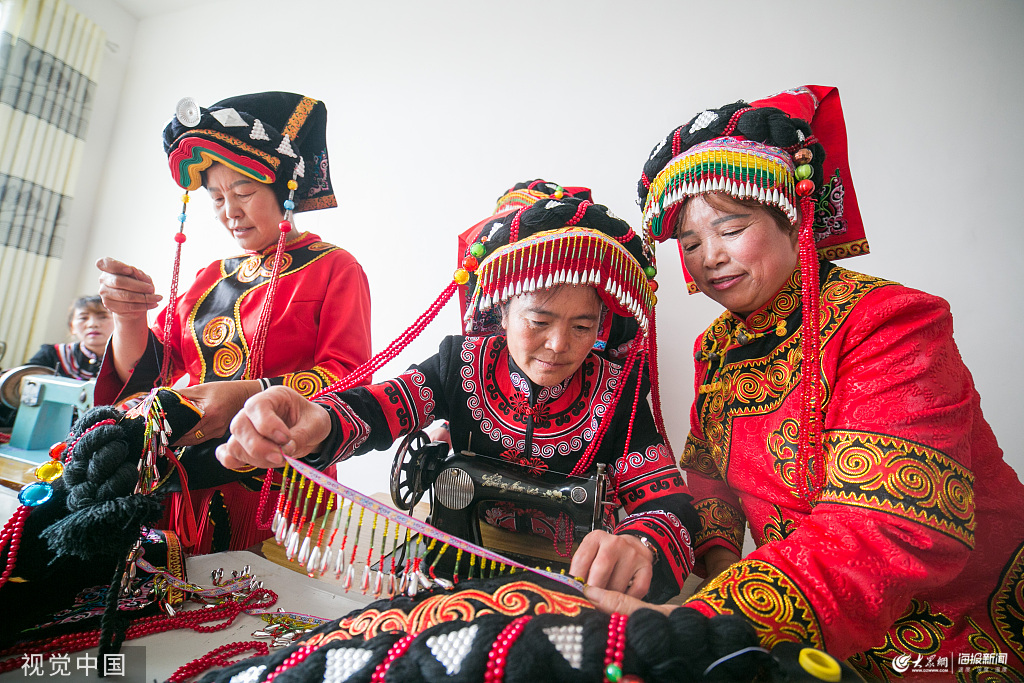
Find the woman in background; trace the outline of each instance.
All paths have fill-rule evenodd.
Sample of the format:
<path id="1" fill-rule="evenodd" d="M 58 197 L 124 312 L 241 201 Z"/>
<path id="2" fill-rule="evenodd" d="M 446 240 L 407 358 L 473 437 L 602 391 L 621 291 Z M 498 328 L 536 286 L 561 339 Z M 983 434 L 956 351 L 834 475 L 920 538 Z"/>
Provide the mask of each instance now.
<path id="1" fill-rule="evenodd" d="M 44 344 L 27 363 L 54 368 L 56 375 L 81 380 L 90 380 L 97 376 L 107 343 L 113 331 L 113 320 L 110 313 L 104 306 L 100 296 L 93 295 L 80 297 L 73 302 L 68 314 L 68 327 L 71 335 L 78 340 L 70 343 Z"/>

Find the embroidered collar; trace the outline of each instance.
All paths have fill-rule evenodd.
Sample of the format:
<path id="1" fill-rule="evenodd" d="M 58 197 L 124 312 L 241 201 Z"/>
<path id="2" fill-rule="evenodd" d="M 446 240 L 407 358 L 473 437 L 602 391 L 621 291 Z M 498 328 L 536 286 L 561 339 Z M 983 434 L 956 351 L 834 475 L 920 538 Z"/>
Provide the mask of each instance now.
<path id="1" fill-rule="evenodd" d="M 77 348 L 82 355 L 86 358 L 89 364 L 95 364 L 98 360 L 98 355 L 90 350 L 81 342 L 76 343 Z"/>
<path id="2" fill-rule="evenodd" d="M 307 231 L 302 231 L 296 237 L 285 244 L 284 251 L 288 251 L 308 244 L 319 240 L 319 237 Z M 277 242 L 274 243 L 260 251 L 246 250 L 245 254 L 252 255 L 257 255 L 261 257 L 273 256 L 276 250 Z"/>
<path id="3" fill-rule="evenodd" d="M 529 403 L 541 404 L 557 398 L 562 395 L 569 385 L 578 370 L 572 374 L 560 383 L 549 387 L 537 387 L 519 367 L 509 352 L 508 357 L 508 367 L 512 384 L 523 396 Z"/>
<path id="4" fill-rule="evenodd" d="M 798 267 L 771 299 L 760 308 L 749 315 L 744 319 L 730 312 L 726 313 L 738 329 L 752 336 L 776 331 L 780 326 L 784 327 L 786 318 L 796 311 L 800 304 L 801 284 L 801 275 Z"/>

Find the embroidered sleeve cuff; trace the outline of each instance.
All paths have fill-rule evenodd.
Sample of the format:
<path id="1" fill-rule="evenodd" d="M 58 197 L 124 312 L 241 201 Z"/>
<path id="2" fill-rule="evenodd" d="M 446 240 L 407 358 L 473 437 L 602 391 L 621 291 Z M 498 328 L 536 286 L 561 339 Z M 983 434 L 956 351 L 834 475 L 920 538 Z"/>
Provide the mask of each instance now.
<path id="1" fill-rule="evenodd" d="M 370 427 L 347 403 L 334 394 L 327 394 L 313 401 L 328 411 L 332 424 L 332 429 L 321 453 L 316 455 L 310 455 L 306 460 L 313 466 L 321 469 L 352 456 L 366 441 L 370 435 Z"/>
<path id="2" fill-rule="evenodd" d="M 746 518 L 740 510 L 717 498 L 709 498 L 695 502 L 695 506 L 700 520 L 700 528 L 694 540 L 694 544 L 698 555 L 702 555 L 708 548 L 718 545 L 723 546 L 739 555 L 741 555 L 746 527 Z"/>
<path id="3" fill-rule="evenodd" d="M 629 515 L 614 530 L 615 534 L 628 534 L 647 538 L 658 550 L 655 568 L 663 567 L 677 585 L 676 593 L 693 569 L 694 561 L 694 554 L 689 533 L 676 515 L 665 511 L 655 510 Z"/>

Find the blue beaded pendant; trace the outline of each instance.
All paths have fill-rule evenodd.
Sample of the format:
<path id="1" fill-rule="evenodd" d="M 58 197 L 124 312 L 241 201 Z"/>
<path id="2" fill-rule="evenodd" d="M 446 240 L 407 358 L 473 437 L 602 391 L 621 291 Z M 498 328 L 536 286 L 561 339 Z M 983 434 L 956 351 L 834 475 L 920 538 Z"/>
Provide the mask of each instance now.
<path id="1" fill-rule="evenodd" d="M 41 505 L 49 500 L 53 494 L 53 488 L 49 483 L 41 482 L 34 482 L 22 488 L 18 495 L 18 499 L 22 505 L 33 507 Z"/>

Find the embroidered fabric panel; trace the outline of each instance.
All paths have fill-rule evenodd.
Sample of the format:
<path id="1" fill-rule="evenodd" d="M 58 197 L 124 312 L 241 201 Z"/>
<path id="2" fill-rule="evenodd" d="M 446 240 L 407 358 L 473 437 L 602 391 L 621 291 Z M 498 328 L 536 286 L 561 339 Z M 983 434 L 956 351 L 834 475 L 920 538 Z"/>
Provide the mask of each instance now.
<path id="1" fill-rule="evenodd" d="M 455 617 L 471 622 L 476 616 L 491 613 L 515 616 L 526 614 L 560 614 L 576 616 L 594 607 L 583 597 L 570 595 L 544 587 L 530 581 L 512 581 L 491 591 L 471 589 L 435 594 L 413 604 L 411 600 L 396 600 L 394 605 L 384 608 L 370 606 L 352 617 L 340 619 L 332 630 L 311 636 L 306 642 L 311 645 L 355 638 L 369 639 L 387 631 L 400 630 L 410 633 L 418 633 Z"/>
<path id="2" fill-rule="evenodd" d="M 989 614 L 1000 638 L 1008 649 L 1019 654 L 1024 654 L 1024 543 L 1022 543 L 1010 559 L 995 590 L 992 594 L 989 605 Z M 995 648 L 987 651 L 995 651 L 1001 648 Z"/>
<path id="3" fill-rule="evenodd" d="M 426 378 L 422 371 L 415 369 L 406 372 L 395 379 L 368 386 L 366 390 L 379 404 L 384 413 L 392 440 L 397 439 L 416 430 L 428 425 L 434 421 L 435 402 L 433 391 L 429 386 L 425 386 Z"/>
<path id="4" fill-rule="evenodd" d="M 755 560 L 745 560 L 734 565 L 714 579 L 707 587 L 684 604 L 712 614 L 738 614 L 746 617 L 757 632 L 763 646 L 769 649 L 779 642 L 792 641 L 807 643 L 818 648 L 824 647 L 822 630 L 806 596 L 785 574 L 769 563 Z"/>
<path id="5" fill-rule="evenodd" d="M 309 370 L 287 374 L 282 377 L 282 384 L 296 390 L 306 398 L 310 398 L 339 379 L 325 368 L 318 365 Z"/>
<path id="6" fill-rule="evenodd" d="M 714 458 L 708 447 L 708 442 L 695 436 L 691 431 L 687 437 L 683 452 L 678 465 L 686 470 L 695 472 L 709 478 L 722 480 L 722 474 L 719 465 L 723 460 Z M 717 446 L 716 451 L 720 456 L 722 452 L 721 448 Z"/>
<path id="7" fill-rule="evenodd" d="M 827 482 L 818 502 L 862 507 L 899 516 L 942 532 L 973 548 L 975 530 L 973 485 L 975 477 L 968 469 L 936 450 L 902 439 L 885 435 L 849 430 L 830 430 L 825 433 L 825 451 L 829 469 Z"/>
<path id="8" fill-rule="evenodd" d="M 197 383 L 221 380 L 242 379 L 249 350 L 243 323 L 244 313 L 254 306 L 261 311 L 266 288 L 272 273 L 274 254 L 272 250 L 269 254 L 257 254 L 222 261 L 220 267 L 222 278 L 199 297 L 188 314 L 188 325 L 192 343 L 201 362 L 202 372 Z M 307 246 L 289 249 L 281 255 L 281 279 L 295 275 L 335 249 L 312 249 Z M 227 311 L 232 311 L 232 315 L 222 315 Z"/>
<path id="9" fill-rule="evenodd" d="M 740 556 L 742 550 L 746 526 L 746 519 L 741 511 L 719 499 L 709 498 L 695 502 L 695 507 L 700 520 L 700 526 L 694 541 L 694 545 L 697 550 L 698 555 L 703 554 L 711 546 L 725 544 L 726 548 Z"/>
<path id="10" fill-rule="evenodd" d="M 897 657 L 909 655 L 912 660 L 922 657 L 928 657 L 946 649 L 943 644 L 954 624 L 950 618 L 943 614 L 935 612 L 931 605 L 913 598 L 907 610 L 895 623 L 886 635 L 882 644 L 858 654 L 850 659 L 850 663 L 870 680 L 887 680 L 894 670 L 893 662 Z"/>
<path id="11" fill-rule="evenodd" d="M 607 411 L 621 372 L 621 367 L 592 354 L 585 359 L 583 364 L 566 385 L 541 391 L 536 400 L 545 401 L 544 409 L 535 413 L 531 456 L 547 459 L 583 451 L 596 434 L 601 418 Z M 527 418 L 518 408 L 517 393 L 528 398 L 529 383 L 517 373 L 509 370 L 509 356 L 504 336 L 464 338 L 460 352 L 462 388 L 470 414 L 490 440 L 505 449 L 525 450 Z"/>

